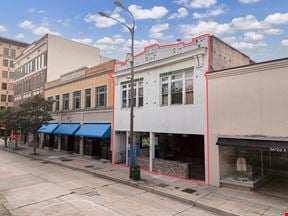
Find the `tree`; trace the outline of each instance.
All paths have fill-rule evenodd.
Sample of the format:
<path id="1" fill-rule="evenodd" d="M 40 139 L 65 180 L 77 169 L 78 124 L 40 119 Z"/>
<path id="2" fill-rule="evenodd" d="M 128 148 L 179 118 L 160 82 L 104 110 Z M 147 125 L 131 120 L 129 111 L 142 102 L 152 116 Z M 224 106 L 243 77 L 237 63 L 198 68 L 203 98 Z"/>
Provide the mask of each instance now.
<path id="1" fill-rule="evenodd" d="M 18 114 L 17 108 L 7 108 L 0 110 L 0 125 L 2 128 L 6 128 L 4 130 L 4 137 L 5 147 L 7 147 L 7 140 L 9 132 L 13 131 L 17 131 L 18 125 Z"/>
<path id="2" fill-rule="evenodd" d="M 24 129 L 28 132 L 33 134 L 33 154 L 36 155 L 37 141 L 38 130 L 42 125 L 47 123 L 52 120 L 53 120 L 49 112 L 51 109 L 53 102 L 54 101 L 49 101 L 44 99 L 44 97 L 40 95 L 37 95 L 32 98 L 27 99 L 26 101 L 19 105 L 19 109 L 18 113 L 19 117 L 19 123 L 21 128 L 26 128 Z"/>

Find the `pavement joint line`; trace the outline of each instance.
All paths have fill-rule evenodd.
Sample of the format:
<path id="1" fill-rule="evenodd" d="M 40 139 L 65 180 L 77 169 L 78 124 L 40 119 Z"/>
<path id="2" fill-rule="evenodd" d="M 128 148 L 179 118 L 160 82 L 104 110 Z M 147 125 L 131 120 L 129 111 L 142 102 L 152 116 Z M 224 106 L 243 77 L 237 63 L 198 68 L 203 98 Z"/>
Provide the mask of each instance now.
<path id="1" fill-rule="evenodd" d="M 43 200 L 36 202 L 31 203 L 21 206 L 20 206 L 16 208 L 12 208 L 11 210 L 15 210 L 23 208 L 29 206 L 37 204 L 44 202 L 46 202 L 50 200 L 57 199 L 61 200 L 60 198 L 65 196 L 73 194 L 72 192 L 71 192 L 67 194 L 63 194 L 56 197 L 51 198 L 44 200 Z"/>
<path id="2" fill-rule="evenodd" d="M 129 181 L 99 173 L 86 170 L 82 168 L 76 167 L 51 160 L 52 159 L 47 159 L 42 157 L 38 154 L 39 155 L 29 155 L 25 154 L 5 148 L 1 148 L 2 151 L 4 151 L 8 152 L 12 154 L 16 154 L 28 158 L 32 158 L 41 161 L 47 161 L 51 164 L 57 165 L 63 167 L 74 170 L 84 173 L 92 175 L 96 177 L 116 182 L 136 188 L 149 192 L 174 200 L 191 205 L 193 207 L 198 207 L 202 209 L 207 210 L 211 212 L 225 216 L 240 216 L 237 214 L 220 209 L 201 203 L 198 202 L 200 201 L 195 201 L 191 200 L 171 194 L 145 186 Z"/>

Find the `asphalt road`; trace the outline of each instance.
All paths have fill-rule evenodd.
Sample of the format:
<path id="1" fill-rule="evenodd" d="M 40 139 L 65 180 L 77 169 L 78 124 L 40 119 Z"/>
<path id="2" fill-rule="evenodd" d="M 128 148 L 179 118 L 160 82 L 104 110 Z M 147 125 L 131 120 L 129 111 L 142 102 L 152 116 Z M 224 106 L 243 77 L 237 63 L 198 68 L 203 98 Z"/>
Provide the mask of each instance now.
<path id="1" fill-rule="evenodd" d="M 27 158 L 6 152 L 0 150 L 0 216 L 10 215 L 25 216 L 84 216 L 121 216 L 125 215 L 130 216 L 193 216 L 211 216 L 216 214 L 176 201 L 135 188 L 88 175 L 81 172 L 68 169 L 51 164 Z"/>

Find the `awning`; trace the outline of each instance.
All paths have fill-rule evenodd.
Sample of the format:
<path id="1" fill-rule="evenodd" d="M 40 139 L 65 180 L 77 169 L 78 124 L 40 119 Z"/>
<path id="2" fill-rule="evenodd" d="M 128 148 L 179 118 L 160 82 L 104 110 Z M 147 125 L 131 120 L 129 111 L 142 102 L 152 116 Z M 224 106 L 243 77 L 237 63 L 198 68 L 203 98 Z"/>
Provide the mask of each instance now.
<path id="1" fill-rule="evenodd" d="M 80 125 L 81 124 L 60 124 L 58 128 L 54 131 L 54 134 L 67 135 L 74 135 L 75 132 L 79 129 Z"/>
<path id="2" fill-rule="evenodd" d="M 218 140 L 216 144 L 220 146 L 248 148 L 252 149 L 267 150 L 271 151 L 288 152 L 288 141 L 278 140 L 270 140 L 250 139 L 230 138 L 218 138 Z"/>
<path id="3" fill-rule="evenodd" d="M 75 133 L 75 136 L 95 137 L 96 138 L 110 138 L 111 136 L 111 125 L 109 124 L 102 124 L 98 123 L 100 124 L 86 124 L 82 125 L 80 129 Z"/>
<path id="4" fill-rule="evenodd" d="M 38 130 L 39 133 L 46 133 L 50 134 L 54 132 L 53 131 L 60 125 L 57 123 L 49 123 L 42 125 Z"/>

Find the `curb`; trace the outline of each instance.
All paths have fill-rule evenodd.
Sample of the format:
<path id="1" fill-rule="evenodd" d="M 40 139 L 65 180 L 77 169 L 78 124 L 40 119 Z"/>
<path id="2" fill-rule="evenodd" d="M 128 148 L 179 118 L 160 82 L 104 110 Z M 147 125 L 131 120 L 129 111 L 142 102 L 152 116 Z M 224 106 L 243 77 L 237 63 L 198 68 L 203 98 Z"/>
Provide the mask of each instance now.
<path id="1" fill-rule="evenodd" d="M 41 161 L 45 161 L 55 165 L 70 169 L 98 177 L 104 179 L 116 182 L 122 184 L 126 185 L 152 193 L 168 198 L 197 207 L 211 212 L 225 216 L 238 216 L 236 214 L 219 209 L 194 201 L 167 193 L 145 186 L 129 181 L 106 175 L 89 171 L 84 169 L 71 166 L 67 165 L 57 162 L 46 159 L 40 156 L 37 156 L 22 154 L 16 151 L 11 150 L 6 148 L 1 148 L 2 151 L 4 151 L 21 156 L 32 159 L 35 159 Z"/>

